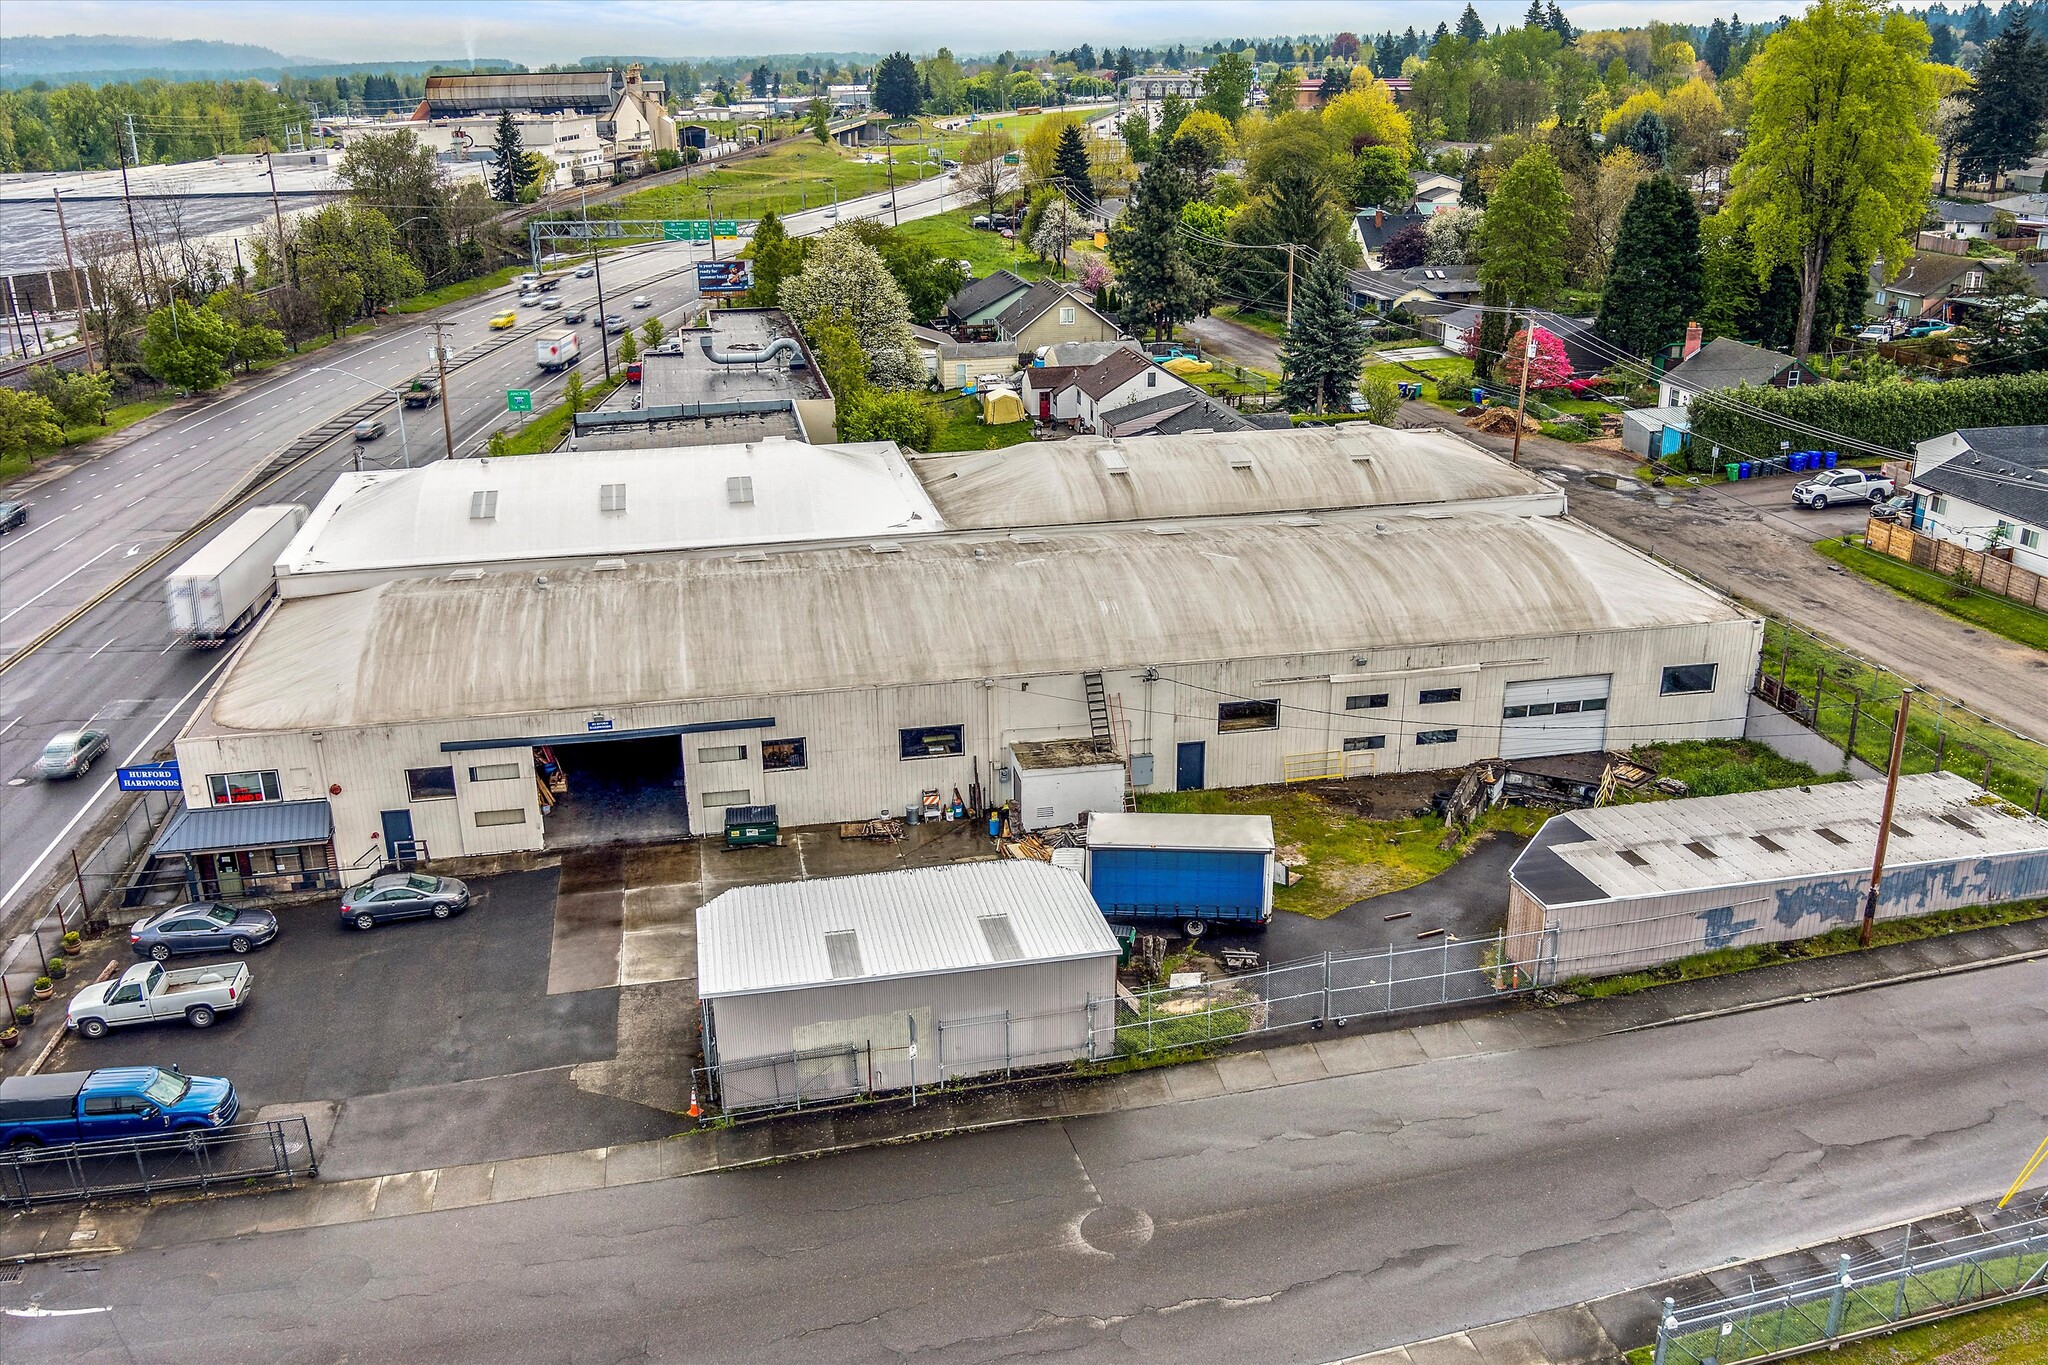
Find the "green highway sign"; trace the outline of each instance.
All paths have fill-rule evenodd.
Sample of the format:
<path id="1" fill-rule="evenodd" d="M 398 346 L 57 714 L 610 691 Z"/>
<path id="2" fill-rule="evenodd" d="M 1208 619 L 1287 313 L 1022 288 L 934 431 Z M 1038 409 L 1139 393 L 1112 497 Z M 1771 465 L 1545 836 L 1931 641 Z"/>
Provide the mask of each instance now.
<path id="1" fill-rule="evenodd" d="M 527 389 L 509 389 L 507 393 L 508 412 L 517 413 L 530 413 L 533 409 L 533 398 L 532 391 Z"/>
<path id="2" fill-rule="evenodd" d="M 710 240 L 712 235 L 712 223 L 707 220 L 665 220 L 662 225 L 663 240 L 701 242 Z"/>
<path id="3" fill-rule="evenodd" d="M 712 226 L 712 235 L 721 238 L 734 238 L 738 236 L 736 220 L 717 220 Z"/>

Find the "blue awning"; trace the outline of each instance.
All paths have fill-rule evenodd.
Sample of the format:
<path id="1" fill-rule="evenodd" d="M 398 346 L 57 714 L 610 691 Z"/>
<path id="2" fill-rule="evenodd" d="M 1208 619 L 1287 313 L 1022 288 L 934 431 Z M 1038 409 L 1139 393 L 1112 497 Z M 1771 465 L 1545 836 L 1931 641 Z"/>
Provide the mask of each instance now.
<path id="1" fill-rule="evenodd" d="M 152 856 L 279 847 L 325 843 L 331 838 L 333 827 L 330 807 L 326 800 L 265 802 L 206 808 L 185 807 L 175 812 L 151 849 Z"/>

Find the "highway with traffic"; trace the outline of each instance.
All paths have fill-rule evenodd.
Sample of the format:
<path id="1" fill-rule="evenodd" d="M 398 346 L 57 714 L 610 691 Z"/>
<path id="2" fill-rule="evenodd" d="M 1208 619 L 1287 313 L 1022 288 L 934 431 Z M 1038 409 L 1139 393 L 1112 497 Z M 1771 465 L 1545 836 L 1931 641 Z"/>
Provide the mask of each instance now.
<path id="1" fill-rule="evenodd" d="M 227 654 L 195 651 L 173 640 L 163 601 L 163 578 L 230 508 L 261 502 L 316 503 L 338 472 L 355 466 L 397 468 L 408 445 L 415 465 L 447 457 L 440 412 L 413 409 L 401 441 L 395 400 L 377 401 L 417 375 L 432 373 L 433 323 L 441 322 L 454 365 L 448 373 L 448 417 L 458 458 L 479 455 L 492 432 L 526 420 L 507 411 L 507 390 L 530 388 L 536 411 L 555 401 L 570 372 L 603 376 L 595 279 L 570 278 L 557 291 L 567 310 L 589 309 L 579 366 L 545 374 L 534 364 L 533 334 L 563 326 L 558 312 L 522 309 L 511 331 L 490 330 L 490 317 L 514 305 L 515 287 L 381 326 L 372 334 L 337 342 L 45 481 L 23 481 L 8 490 L 32 504 L 30 524 L 0 540 L 0 830 L 0 914 L 39 885 L 114 794 L 113 760 L 72 783 L 44 783 L 31 772 L 35 757 L 54 732 L 91 723 L 112 733 L 111 759 L 126 765 L 167 747 Z M 693 269 L 708 247 L 662 242 L 606 254 L 601 269 L 606 311 L 621 314 L 636 328 L 655 315 L 671 330 L 700 311 Z M 268 469 L 305 433 L 382 409 L 388 434 L 360 446 L 344 431 L 231 503 L 234 492 Z M 885 194 L 791 216 L 790 231 L 810 234 L 862 216 L 889 220 Z M 946 176 L 901 189 L 894 212 L 907 219 L 943 211 L 951 182 Z M 647 311 L 627 306 L 637 293 L 654 298 Z"/>

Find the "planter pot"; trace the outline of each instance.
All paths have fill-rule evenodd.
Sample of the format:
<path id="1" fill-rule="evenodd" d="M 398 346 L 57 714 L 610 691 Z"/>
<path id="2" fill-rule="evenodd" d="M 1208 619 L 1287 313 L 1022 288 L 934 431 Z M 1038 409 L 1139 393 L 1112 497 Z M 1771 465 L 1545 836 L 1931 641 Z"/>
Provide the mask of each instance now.
<path id="1" fill-rule="evenodd" d="M 46 964 L 46 973 L 55 981 L 64 979 L 68 974 L 68 964 L 61 963 L 53 962 Z"/>
<path id="2" fill-rule="evenodd" d="M 31 1007 L 25 1006 L 17 1007 L 16 1021 L 17 1027 L 26 1027 L 33 1024 L 37 1014 Z M 18 1012 L 25 1009 L 26 1013 Z"/>
<path id="3" fill-rule="evenodd" d="M 55 988 L 53 984 L 46 987 L 32 987 L 32 997 L 37 1000 L 48 1000 L 53 997 Z"/>
<path id="4" fill-rule="evenodd" d="M 21 1041 L 19 1029 L 15 1027 L 10 1027 L 4 1030 L 0 1030 L 0 1048 L 11 1049 L 18 1047 Z"/>

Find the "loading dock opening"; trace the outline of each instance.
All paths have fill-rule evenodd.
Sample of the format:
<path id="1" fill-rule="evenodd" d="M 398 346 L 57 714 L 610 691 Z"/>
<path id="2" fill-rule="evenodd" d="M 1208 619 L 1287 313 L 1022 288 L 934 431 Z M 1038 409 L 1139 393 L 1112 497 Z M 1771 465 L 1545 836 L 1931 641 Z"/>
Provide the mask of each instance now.
<path id="1" fill-rule="evenodd" d="M 687 838 L 690 832 L 680 736 L 608 738 L 536 747 L 536 769 L 545 773 L 549 756 L 559 767 L 565 789 L 553 795 L 553 811 L 545 816 L 545 843 L 550 849 L 616 842 L 648 842 Z"/>

